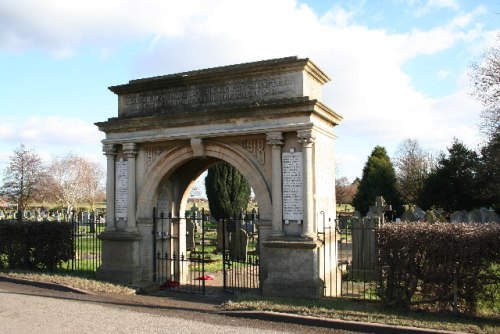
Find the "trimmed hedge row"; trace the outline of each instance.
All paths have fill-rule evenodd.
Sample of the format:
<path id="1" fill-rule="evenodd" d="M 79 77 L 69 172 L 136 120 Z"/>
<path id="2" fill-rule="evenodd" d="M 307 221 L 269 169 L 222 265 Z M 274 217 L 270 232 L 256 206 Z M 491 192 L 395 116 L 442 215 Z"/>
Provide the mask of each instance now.
<path id="1" fill-rule="evenodd" d="M 377 292 L 386 306 L 409 307 L 413 305 L 428 305 L 440 311 L 452 310 L 456 312 L 474 314 L 480 300 L 493 304 L 500 294 L 500 224 L 462 224 L 417 222 L 400 224 L 384 224 L 378 231 L 377 241 L 378 261 L 377 269 L 378 273 Z"/>
<path id="2" fill-rule="evenodd" d="M 73 238 L 72 226 L 67 223 L 43 222 L 25 222 L 21 223 L 13 222 L 0 222 L 0 268 L 15 269 L 45 270 L 54 271 L 61 262 L 69 260 L 73 258 Z"/>

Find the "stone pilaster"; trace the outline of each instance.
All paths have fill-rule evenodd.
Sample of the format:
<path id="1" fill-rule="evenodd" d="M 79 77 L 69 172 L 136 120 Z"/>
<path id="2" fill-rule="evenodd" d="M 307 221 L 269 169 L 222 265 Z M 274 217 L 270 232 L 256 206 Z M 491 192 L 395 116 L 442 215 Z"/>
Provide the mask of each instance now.
<path id="1" fill-rule="evenodd" d="M 116 149 L 114 145 L 110 144 L 103 144 L 103 154 L 106 155 L 107 161 L 106 191 L 106 231 L 112 231 L 116 230 L 115 221 L 115 163 Z"/>
<path id="2" fill-rule="evenodd" d="M 137 230 L 136 223 L 136 166 L 137 144 L 133 143 L 124 143 L 123 146 L 123 151 L 127 156 L 127 160 L 128 164 L 127 168 L 128 176 L 128 181 L 127 179 L 128 186 L 127 199 L 128 197 L 127 206 L 127 218 L 126 222 L 125 231 L 133 232 Z"/>
<path id="3" fill-rule="evenodd" d="M 269 132 L 266 136 L 267 144 L 271 146 L 272 150 L 272 157 L 271 161 L 272 167 L 272 229 L 271 236 L 275 237 L 284 236 L 283 230 L 282 221 L 283 216 L 282 211 L 283 206 L 282 199 L 282 171 L 281 150 L 283 145 L 284 145 L 282 132 Z"/>
<path id="4" fill-rule="evenodd" d="M 312 128 L 305 130 L 301 130 L 297 131 L 298 142 L 302 144 L 303 162 L 303 209 L 304 215 L 302 237 L 312 239 L 316 239 L 316 230 L 314 218 L 314 201 L 313 194 L 314 190 L 313 169 L 313 147 L 315 140 Z"/>

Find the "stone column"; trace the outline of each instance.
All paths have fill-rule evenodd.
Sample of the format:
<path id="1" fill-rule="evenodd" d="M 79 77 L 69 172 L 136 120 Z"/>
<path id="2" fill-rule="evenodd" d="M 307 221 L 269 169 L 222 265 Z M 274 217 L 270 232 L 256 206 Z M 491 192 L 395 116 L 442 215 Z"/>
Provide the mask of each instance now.
<path id="1" fill-rule="evenodd" d="M 312 129 L 302 130 L 297 131 L 298 142 L 302 144 L 303 162 L 303 210 L 304 216 L 302 237 L 312 239 L 316 239 L 316 233 L 314 223 L 314 201 L 313 194 L 314 190 L 313 175 L 313 147 L 315 139 Z"/>
<path id="2" fill-rule="evenodd" d="M 284 143 L 282 132 L 269 132 L 266 136 L 267 144 L 272 147 L 272 157 L 271 161 L 272 167 L 272 229 L 271 236 L 276 237 L 283 236 L 282 216 L 282 209 L 283 205 L 282 200 L 282 172 L 281 149 Z"/>
<path id="3" fill-rule="evenodd" d="M 127 184 L 128 182 L 127 203 L 127 218 L 126 222 L 125 231 L 131 232 L 137 230 L 136 223 L 136 166 L 137 144 L 133 143 L 124 143 L 123 146 L 123 151 L 127 156 L 128 165 L 127 167 L 128 177 Z"/>
<path id="4" fill-rule="evenodd" d="M 115 223 L 115 163 L 116 149 L 113 144 L 103 144 L 103 153 L 107 158 L 107 165 L 106 188 L 106 231 L 112 231 L 116 230 Z"/>

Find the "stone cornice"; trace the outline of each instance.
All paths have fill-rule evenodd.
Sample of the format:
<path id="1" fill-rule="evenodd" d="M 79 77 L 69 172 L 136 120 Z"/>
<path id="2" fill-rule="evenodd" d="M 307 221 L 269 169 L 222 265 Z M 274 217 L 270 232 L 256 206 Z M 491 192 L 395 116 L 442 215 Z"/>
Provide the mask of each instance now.
<path id="1" fill-rule="evenodd" d="M 191 113 L 177 113 L 173 112 L 159 115 L 127 118 L 111 118 L 104 122 L 99 122 L 95 123 L 102 132 L 109 133 L 114 133 L 136 131 L 142 131 L 152 129 L 170 128 L 192 126 L 209 123 L 214 124 L 225 124 L 240 119 L 246 120 L 250 119 L 275 118 L 284 118 L 303 115 L 315 115 L 329 126 L 334 126 L 340 123 L 342 117 L 321 103 L 316 100 L 310 100 L 306 97 L 255 105 L 248 105 L 209 109 L 196 111 Z"/>
<path id="2" fill-rule="evenodd" d="M 267 75 L 305 70 L 312 77 L 322 84 L 326 83 L 330 80 L 326 74 L 322 71 L 311 61 L 307 58 L 299 58 L 294 56 L 289 57 L 246 63 L 191 71 L 172 74 L 142 79 L 130 80 L 128 84 L 118 85 L 108 87 L 113 92 L 119 95 L 133 93 L 162 88 L 177 87 L 183 87 L 205 83 L 210 83 L 249 77 Z"/>

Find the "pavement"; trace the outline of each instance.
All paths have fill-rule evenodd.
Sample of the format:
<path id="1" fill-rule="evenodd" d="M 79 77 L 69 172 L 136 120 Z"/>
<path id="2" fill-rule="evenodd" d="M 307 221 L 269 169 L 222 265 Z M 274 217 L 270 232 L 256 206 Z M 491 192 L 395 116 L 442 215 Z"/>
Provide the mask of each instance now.
<path id="1" fill-rule="evenodd" d="M 383 324 L 322 318 L 274 312 L 246 311 L 230 311 L 222 310 L 220 305 L 230 298 L 226 296 L 204 296 L 180 292 L 162 291 L 147 295 L 141 294 L 96 294 L 64 285 L 34 281 L 6 276 L 0 274 L 0 283 L 4 282 L 23 285 L 24 291 L 29 294 L 30 288 L 37 288 L 36 294 L 40 295 L 39 289 L 43 289 L 45 295 L 50 297 L 64 294 L 65 298 L 72 298 L 76 300 L 81 300 L 106 304 L 125 306 L 132 306 L 144 308 L 151 310 L 170 310 L 199 312 L 207 314 L 237 318 L 254 319 L 265 321 L 299 325 L 311 327 L 361 333 L 413 333 L 417 334 L 432 333 L 457 333 L 447 331 L 409 327 L 387 325 Z"/>

